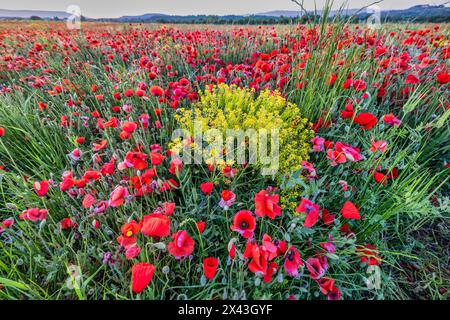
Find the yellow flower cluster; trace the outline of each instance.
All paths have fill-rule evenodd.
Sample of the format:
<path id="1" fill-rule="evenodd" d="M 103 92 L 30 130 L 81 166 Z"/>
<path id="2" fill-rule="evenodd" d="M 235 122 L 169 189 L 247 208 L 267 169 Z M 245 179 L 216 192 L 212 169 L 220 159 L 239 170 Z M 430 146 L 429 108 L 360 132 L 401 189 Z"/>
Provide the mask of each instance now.
<path id="1" fill-rule="evenodd" d="M 310 141 L 313 136 L 312 125 L 306 118 L 302 118 L 299 106 L 289 102 L 277 92 L 272 92 L 268 90 L 263 91 L 258 95 L 252 90 L 231 85 L 221 84 L 216 86 L 209 87 L 199 94 L 199 101 L 190 108 L 180 108 L 175 117 L 179 124 L 190 132 L 194 133 L 194 123 L 200 123 L 203 132 L 209 129 L 216 129 L 225 135 L 227 130 L 245 130 L 252 129 L 260 132 L 263 128 L 269 133 L 273 130 L 277 130 L 279 142 L 279 173 L 286 174 L 293 172 L 301 168 L 301 162 L 308 159 L 308 151 L 310 147 Z M 180 148 L 180 141 L 173 145 L 174 149 Z M 221 152 L 228 152 L 225 150 L 218 150 L 214 153 Z M 255 139 L 259 139 L 259 135 L 255 135 Z M 250 144 L 249 139 L 244 144 Z"/>

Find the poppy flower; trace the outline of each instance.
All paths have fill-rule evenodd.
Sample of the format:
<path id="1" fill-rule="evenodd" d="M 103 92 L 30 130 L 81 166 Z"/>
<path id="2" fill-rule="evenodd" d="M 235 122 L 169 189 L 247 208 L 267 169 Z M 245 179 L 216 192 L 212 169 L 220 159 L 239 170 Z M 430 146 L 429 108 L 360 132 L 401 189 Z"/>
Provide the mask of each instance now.
<path id="1" fill-rule="evenodd" d="M 0 127 L 0 137 L 3 137 L 5 134 L 5 129 L 2 127 Z"/>
<path id="2" fill-rule="evenodd" d="M 194 241 L 185 230 L 181 230 L 171 236 L 173 241 L 168 244 L 167 248 L 169 252 L 173 256 L 178 259 L 189 256 L 193 252 L 195 245 Z"/>
<path id="3" fill-rule="evenodd" d="M 163 206 L 164 214 L 168 216 L 171 216 L 173 213 L 175 209 L 176 205 L 174 202 L 165 202 L 161 205 Z"/>
<path id="4" fill-rule="evenodd" d="M 326 258 L 327 257 L 315 258 L 317 257 L 312 257 L 307 259 L 306 264 L 308 270 L 309 270 L 311 278 L 316 280 L 322 278 L 326 273 L 328 268 L 328 264 Z"/>
<path id="5" fill-rule="evenodd" d="M 341 210 L 341 213 L 344 218 L 349 219 L 354 219 L 358 220 L 361 219 L 360 212 L 358 208 L 350 201 L 346 201 L 344 204 L 344 205 Z"/>
<path id="6" fill-rule="evenodd" d="M 93 147 L 94 151 L 99 151 L 105 148 L 107 144 L 107 141 L 108 140 L 104 139 L 102 140 L 98 143 L 93 143 Z"/>
<path id="7" fill-rule="evenodd" d="M 236 253 L 236 248 L 233 241 L 230 241 L 228 245 L 228 255 L 231 260 L 234 260 Z"/>
<path id="8" fill-rule="evenodd" d="M 121 129 L 127 133 L 131 134 L 137 129 L 138 125 L 136 122 L 125 121 L 121 126 Z"/>
<path id="9" fill-rule="evenodd" d="M 237 212 L 233 218 L 233 225 L 231 226 L 231 230 L 238 232 L 242 236 L 245 238 L 251 238 L 253 235 L 254 231 L 256 227 L 256 221 L 251 211 L 247 210 L 242 210 Z"/>
<path id="10" fill-rule="evenodd" d="M 205 276 L 208 280 L 213 280 L 217 272 L 219 262 L 218 258 L 212 257 L 208 257 L 203 260 L 203 268 Z"/>
<path id="11" fill-rule="evenodd" d="M 221 199 L 219 203 L 219 206 L 223 208 L 226 208 L 231 206 L 234 202 L 236 198 L 235 194 L 230 190 L 223 190 L 221 194 Z"/>
<path id="12" fill-rule="evenodd" d="M 375 141 L 372 137 L 370 150 L 371 152 L 375 152 L 378 150 L 382 152 L 385 152 L 387 148 L 389 142 L 381 140 Z"/>
<path id="13" fill-rule="evenodd" d="M 324 145 L 325 139 L 317 136 L 315 136 L 311 141 L 313 144 L 313 151 L 317 152 L 321 152 L 325 150 Z"/>
<path id="14" fill-rule="evenodd" d="M 109 202 L 108 201 L 109 206 L 113 207 L 117 207 L 123 204 L 124 203 L 124 199 L 128 196 L 128 190 L 125 188 L 121 186 L 117 186 L 114 190 L 115 191 L 111 192 Z"/>
<path id="15" fill-rule="evenodd" d="M 329 277 L 323 277 L 317 280 L 316 281 L 320 288 L 321 292 L 325 295 L 327 295 L 333 290 L 335 282 L 334 279 L 333 279 Z"/>
<path id="16" fill-rule="evenodd" d="M 336 151 L 344 154 L 347 159 L 353 162 L 357 162 L 363 159 L 363 158 L 360 152 L 360 149 L 338 141 L 335 145 L 335 149 Z"/>
<path id="17" fill-rule="evenodd" d="M 362 127 L 361 129 L 365 130 L 369 130 L 374 126 L 377 124 L 377 119 L 373 114 L 365 112 L 366 113 L 361 113 L 354 118 L 354 123 L 358 124 Z"/>
<path id="18" fill-rule="evenodd" d="M 121 230 L 121 234 L 117 239 L 118 243 L 123 246 L 126 247 L 136 242 L 137 240 L 137 236 L 140 230 L 140 225 L 135 220 L 131 220 L 131 221 L 122 225 Z"/>
<path id="19" fill-rule="evenodd" d="M 174 175 L 176 174 L 180 174 L 181 172 L 182 164 L 182 160 L 179 158 L 175 158 L 170 161 L 170 165 L 169 172 Z"/>
<path id="20" fill-rule="evenodd" d="M 150 154 L 151 164 L 155 166 L 157 166 L 161 164 L 165 158 L 164 156 L 156 152 L 151 152 Z"/>
<path id="21" fill-rule="evenodd" d="M 356 246 L 356 252 L 360 257 L 361 255 L 361 262 L 365 263 L 366 262 L 370 265 L 380 265 L 381 263 L 381 257 L 379 256 L 377 248 L 375 246 L 368 244 L 364 245 L 366 246 Z"/>
<path id="22" fill-rule="evenodd" d="M 87 209 L 91 207 L 94 204 L 95 200 L 94 196 L 91 194 L 87 194 L 84 198 L 82 202 L 82 206 Z"/>
<path id="23" fill-rule="evenodd" d="M 295 247 L 291 246 L 284 262 L 284 268 L 287 274 L 293 277 L 298 277 L 299 275 L 299 268 L 303 266 L 303 263 L 300 255 L 298 251 Z"/>
<path id="24" fill-rule="evenodd" d="M 49 184 L 47 180 L 42 180 L 44 181 L 36 182 L 33 184 L 34 190 L 37 195 L 41 197 L 44 197 L 47 193 L 49 188 Z"/>
<path id="25" fill-rule="evenodd" d="M 352 104 L 348 104 L 344 107 L 346 108 L 341 112 L 341 118 L 345 119 L 350 118 L 350 119 L 353 118 L 354 114 L 354 109 Z"/>
<path id="26" fill-rule="evenodd" d="M 392 126 L 399 126 L 401 124 L 401 120 L 400 120 L 397 118 L 391 113 L 389 114 L 388 114 L 383 117 L 383 121 L 388 124 Z"/>
<path id="27" fill-rule="evenodd" d="M 81 155 L 81 151 L 77 148 L 75 148 L 71 153 L 70 151 L 69 157 L 74 161 L 76 161 L 80 159 L 82 154 Z"/>
<path id="28" fill-rule="evenodd" d="M 154 96 L 159 97 L 157 96 L 162 96 L 164 92 L 162 88 L 158 86 L 151 86 L 150 89 L 150 93 Z"/>
<path id="29" fill-rule="evenodd" d="M 367 87 L 367 85 L 365 81 L 357 79 L 352 82 L 352 85 L 353 87 L 357 92 L 365 90 Z"/>
<path id="30" fill-rule="evenodd" d="M 8 218 L 0 222 L 0 234 L 6 230 L 7 229 L 11 227 L 14 223 L 14 218 Z"/>
<path id="31" fill-rule="evenodd" d="M 252 248 L 251 255 L 252 259 L 248 266 L 249 270 L 255 274 L 264 276 L 267 274 L 268 268 L 268 259 L 269 253 L 263 250 L 261 250 L 257 245 Z"/>
<path id="32" fill-rule="evenodd" d="M 202 183 L 200 186 L 201 191 L 206 195 L 210 195 L 214 187 L 214 184 L 211 182 L 205 182 L 206 183 Z"/>
<path id="33" fill-rule="evenodd" d="M 266 190 L 262 190 L 256 194 L 254 200 L 255 198 L 255 213 L 258 217 L 262 217 L 266 216 L 273 220 L 276 216 L 281 216 L 281 208 L 278 204 L 279 199 L 279 195 L 275 194 L 271 195 L 270 196 Z"/>
<path id="34" fill-rule="evenodd" d="M 335 216 L 328 211 L 327 209 L 323 209 L 322 212 L 322 220 L 325 225 L 330 225 L 334 222 Z"/>
<path id="35" fill-rule="evenodd" d="M 327 153 L 327 157 L 331 162 L 331 166 L 335 166 L 338 164 L 346 163 L 347 159 L 345 155 L 341 152 L 340 152 L 333 150 L 328 150 Z"/>
<path id="36" fill-rule="evenodd" d="M 376 182 L 381 184 L 386 186 L 388 178 L 384 173 L 376 171 L 374 171 L 373 175 Z"/>
<path id="37" fill-rule="evenodd" d="M 310 228 L 315 225 L 319 217 L 319 206 L 308 199 L 302 198 L 300 203 L 296 209 L 297 214 L 298 213 L 306 213 L 306 218 L 304 222 L 304 226 L 307 228 Z"/>
<path id="38" fill-rule="evenodd" d="M 140 223 L 141 233 L 147 236 L 156 237 L 167 237 L 170 233 L 170 222 L 169 217 L 165 215 L 160 213 L 152 213 L 144 216 Z"/>
<path id="39" fill-rule="evenodd" d="M 133 265 L 131 272 L 132 272 L 132 291 L 135 293 L 140 293 L 145 290 L 151 281 L 155 270 L 155 268 L 152 264 L 143 262 Z"/>
<path id="40" fill-rule="evenodd" d="M 450 73 L 445 72 L 441 72 L 437 74 L 436 73 L 436 78 L 439 84 L 446 84 L 450 82 Z"/>
<path id="41" fill-rule="evenodd" d="M 196 222 L 196 224 L 197 228 L 200 233 L 203 233 L 206 225 L 206 222 L 202 221 L 198 221 L 200 222 Z"/>
<path id="42" fill-rule="evenodd" d="M 327 297 L 328 300 L 340 300 L 341 296 L 341 293 L 338 287 L 334 286 L 328 294 Z"/>
<path id="43" fill-rule="evenodd" d="M 416 84 L 420 83 L 420 81 L 418 77 L 416 75 L 412 74 L 408 74 L 406 78 L 404 83 L 405 85 Z"/>
<path id="44" fill-rule="evenodd" d="M 70 219 L 72 218 L 65 218 L 60 221 L 60 226 L 61 230 L 66 230 L 71 228 L 77 224 Z"/>
<path id="45" fill-rule="evenodd" d="M 136 244 L 137 243 L 134 243 L 126 247 L 125 253 L 126 259 L 130 260 L 136 258 L 139 254 L 141 250 Z"/>
<path id="46" fill-rule="evenodd" d="M 19 216 L 20 219 L 25 220 L 34 221 L 32 222 L 42 221 L 46 219 L 48 212 L 48 210 L 44 209 L 35 208 L 31 208 L 23 211 Z"/>

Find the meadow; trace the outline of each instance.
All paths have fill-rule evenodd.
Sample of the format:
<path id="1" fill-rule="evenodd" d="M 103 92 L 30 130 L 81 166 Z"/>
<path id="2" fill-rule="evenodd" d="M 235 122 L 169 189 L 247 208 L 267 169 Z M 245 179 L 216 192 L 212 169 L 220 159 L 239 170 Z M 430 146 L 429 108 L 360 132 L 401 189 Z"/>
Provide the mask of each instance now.
<path id="1" fill-rule="evenodd" d="M 448 24 L 384 24 L 378 29 L 342 22 L 279 26 L 218 26 L 96 23 L 82 22 L 82 30 L 68 30 L 63 22 L 0 22 L 0 299 L 301 299 L 449 299 L 449 202 L 450 28 Z M 248 153 L 252 144 L 260 140 L 247 137 L 236 145 L 200 150 L 204 160 L 198 164 L 186 164 L 178 156 L 182 150 L 194 150 L 200 145 L 193 132 L 195 120 L 223 135 L 227 129 L 280 130 L 278 168 L 270 175 L 261 175 L 262 161 L 240 163 L 223 157 L 238 148 Z M 173 139 L 175 129 L 183 128 L 189 136 Z"/>

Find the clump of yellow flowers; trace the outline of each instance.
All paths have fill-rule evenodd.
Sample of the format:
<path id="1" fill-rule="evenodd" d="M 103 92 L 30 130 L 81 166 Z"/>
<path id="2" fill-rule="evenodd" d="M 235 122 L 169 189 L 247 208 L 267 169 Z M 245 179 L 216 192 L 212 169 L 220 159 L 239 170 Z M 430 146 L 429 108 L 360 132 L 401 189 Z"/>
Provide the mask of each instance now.
<path id="1" fill-rule="evenodd" d="M 244 130 L 252 129 L 258 131 L 265 129 L 268 133 L 272 130 L 277 130 L 279 147 L 279 174 L 285 175 L 300 169 L 302 160 L 308 160 L 308 152 L 310 148 L 310 141 L 313 136 L 312 125 L 307 119 L 302 117 L 298 106 L 289 102 L 276 91 L 263 90 L 259 95 L 252 89 L 238 87 L 233 85 L 220 84 L 216 86 L 209 86 L 204 91 L 199 93 L 199 100 L 190 108 L 179 108 L 175 118 L 181 127 L 192 133 L 194 132 L 194 123 L 200 123 L 203 131 L 214 129 L 225 134 L 227 130 Z M 206 162 L 218 164 L 215 157 L 225 150 L 210 150 L 209 157 Z M 179 139 L 171 143 L 172 151 L 178 152 L 186 142 Z M 222 165 L 231 165 L 230 161 L 226 162 L 222 160 Z"/>

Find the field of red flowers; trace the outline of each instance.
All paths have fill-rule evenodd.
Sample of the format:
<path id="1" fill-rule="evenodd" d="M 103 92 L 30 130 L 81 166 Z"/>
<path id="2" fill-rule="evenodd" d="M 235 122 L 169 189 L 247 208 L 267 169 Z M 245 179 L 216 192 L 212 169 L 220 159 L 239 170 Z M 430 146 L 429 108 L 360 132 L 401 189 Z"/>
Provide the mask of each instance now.
<path id="1" fill-rule="evenodd" d="M 0 299 L 449 299 L 449 182 L 450 50 L 449 25 L 390 24 L 374 31 L 366 26 L 337 23 L 268 27 L 231 26 L 139 25 L 84 23 L 81 30 L 68 30 L 63 23 L 2 22 L 0 26 Z M 224 134 L 224 129 L 280 129 L 279 154 L 276 171 L 264 176 L 260 169 L 268 162 L 223 159 L 232 149 L 217 147 L 204 150 L 202 163 L 187 164 L 179 156 L 181 150 L 197 148 L 200 142 L 191 130 L 195 120 Z M 184 128 L 191 136 L 173 139 L 176 128 Z M 248 151 L 254 141 L 248 137 L 237 146 Z"/>

